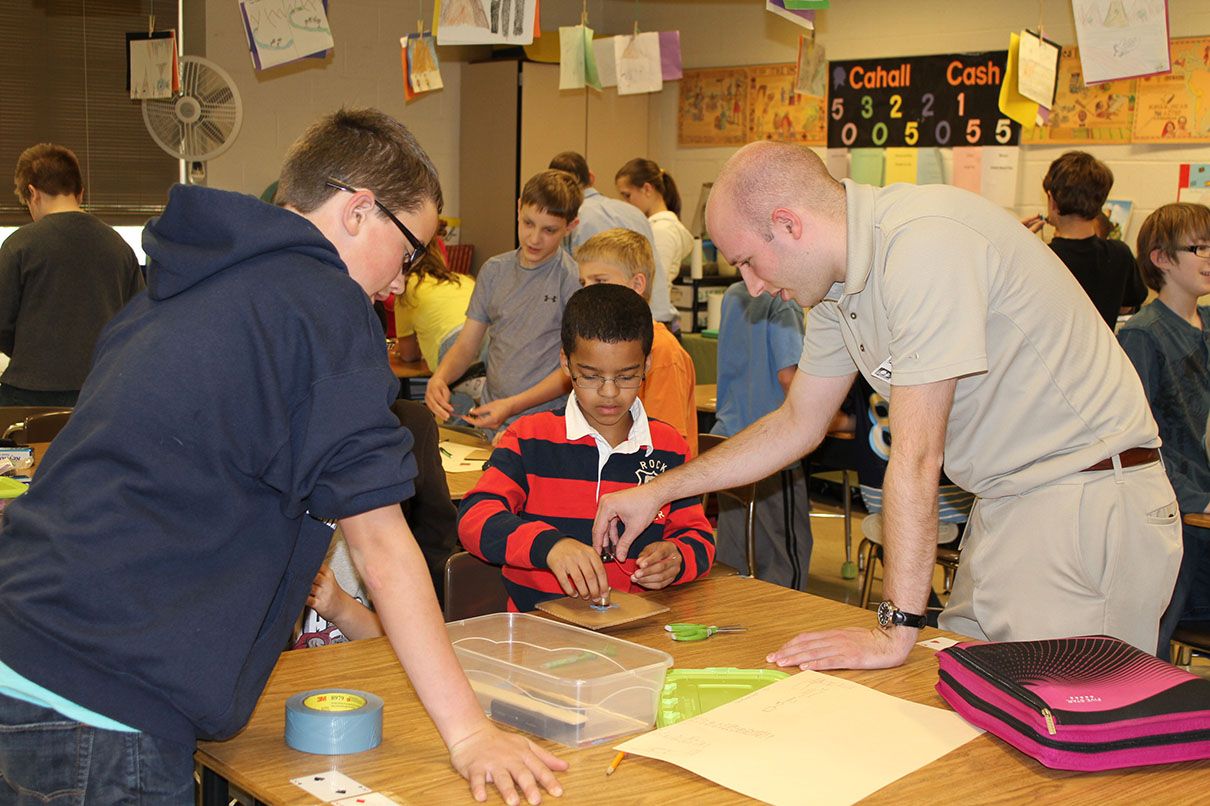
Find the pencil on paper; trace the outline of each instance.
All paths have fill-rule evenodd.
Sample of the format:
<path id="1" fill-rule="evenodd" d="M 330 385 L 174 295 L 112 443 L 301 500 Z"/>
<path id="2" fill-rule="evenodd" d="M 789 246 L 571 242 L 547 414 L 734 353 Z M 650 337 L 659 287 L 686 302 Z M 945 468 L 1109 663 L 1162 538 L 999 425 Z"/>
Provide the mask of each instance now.
<path id="1" fill-rule="evenodd" d="M 616 770 L 625 756 L 625 752 L 618 752 L 608 767 L 605 774 L 608 776 L 612 775 Z"/>
<path id="2" fill-rule="evenodd" d="M 439 445 L 439 450 L 441 454 L 447 457 L 452 458 L 452 453 L 445 448 Z"/>

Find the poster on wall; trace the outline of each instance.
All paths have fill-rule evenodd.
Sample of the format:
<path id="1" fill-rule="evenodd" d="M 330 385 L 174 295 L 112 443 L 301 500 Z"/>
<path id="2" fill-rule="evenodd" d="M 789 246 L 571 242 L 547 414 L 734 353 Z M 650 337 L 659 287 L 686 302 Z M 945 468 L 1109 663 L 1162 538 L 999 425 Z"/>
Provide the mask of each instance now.
<path id="1" fill-rule="evenodd" d="M 1077 144 L 1090 142 L 1123 143 L 1129 142 L 1135 114 L 1136 79 L 1122 79 L 1088 86 L 1084 80 L 1078 48 L 1069 45 L 1061 50 L 1056 97 L 1046 126 L 1022 128 L 1021 143 L 1034 143 Z"/>
<path id="2" fill-rule="evenodd" d="M 1007 50 L 976 53 L 829 62 L 828 138 L 828 147 L 935 147 L 1016 145 L 1021 127 L 999 111 L 1000 84 L 1005 80 Z"/>
<path id="3" fill-rule="evenodd" d="M 1132 140 L 1136 142 L 1210 142 L 1210 37 L 1175 39 L 1171 42 L 1172 57 L 1172 70 L 1169 74 L 1138 79 Z"/>
<path id="4" fill-rule="evenodd" d="M 797 67 L 794 63 L 747 68 L 749 85 L 748 90 L 747 140 L 770 140 L 808 145 L 824 145 L 827 133 L 823 97 L 797 94 Z"/>
<path id="5" fill-rule="evenodd" d="M 686 70 L 681 81 L 678 111 L 678 144 L 682 146 L 737 146 L 746 143 L 747 127 L 746 121 L 748 78 L 744 68 L 726 69 Z"/>

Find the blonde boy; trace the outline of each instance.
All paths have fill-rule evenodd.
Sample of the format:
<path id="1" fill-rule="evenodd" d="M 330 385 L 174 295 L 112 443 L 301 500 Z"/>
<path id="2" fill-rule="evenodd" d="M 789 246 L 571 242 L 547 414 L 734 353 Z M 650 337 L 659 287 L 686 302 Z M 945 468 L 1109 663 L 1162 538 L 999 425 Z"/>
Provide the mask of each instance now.
<path id="1" fill-rule="evenodd" d="M 560 246 L 575 226 L 583 194 L 576 179 L 566 172 L 546 169 L 528 180 L 518 202 L 518 249 L 490 258 L 481 268 L 469 304 L 464 327 L 427 384 L 425 403 L 440 421 L 460 414 L 471 424 L 490 433 L 522 415 L 562 407 L 570 386 L 559 365 L 560 331 L 563 307 L 579 286 L 575 261 Z M 455 411 L 450 399 L 450 388 L 478 358 L 484 338 L 490 333 L 486 387 L 480 404 L 465 413 Z"/>
<path id="2" fill-rule="evenodd" d="M 694 389 L 696 381 L 695 368 L 689 355 L 665 326 L 657 320 L 651 354 L 651 367 L 638 394 L 649 416 L 672 425 L 686 441 L 691 458 L 698 453 L 698 431 Z M 576 250 L 580 283 L 584 286 L 603 283 L 622 285 L 632 288 L 650 303 L 655 264 L 653 252 L 647 238 L 630 230 L 614 228 L 596 234 Z"/>

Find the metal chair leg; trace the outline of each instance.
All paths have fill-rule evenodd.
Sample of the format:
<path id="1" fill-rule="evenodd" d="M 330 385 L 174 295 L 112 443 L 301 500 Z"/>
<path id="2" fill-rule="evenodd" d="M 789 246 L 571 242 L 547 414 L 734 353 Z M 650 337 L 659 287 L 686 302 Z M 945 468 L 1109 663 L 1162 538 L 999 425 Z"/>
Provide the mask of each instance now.
<path id="1" fill-rule="evenodd" d="M 844 537 L 845 559 L 842 565 L 841 575 L 844 580 L 856 579 L 858 570 L 852 559 L 852 507 L 850 477 L 850 470 L 842 469 L 842 483 L 843 489 L 842 494 L 844 525 Z"/>
<path id="2" fill-rule="evenodd" d="M 860 544 L 859 552 L 864 560 L 864 572 L 862 580 L 860 598 L 860 606 L 864 609 L 868 607 L 869 603 L 874 573 L 875 564 L 881 555 L 881 547 L 866 538 Z"/>
<path id="3" fill-rule="evenodd" d="M 746 516 L 746 557 L 749 576 L 754 579 L 757 577 L 755 552 L 755 502 L 754 500 L 747 503 Z"/>

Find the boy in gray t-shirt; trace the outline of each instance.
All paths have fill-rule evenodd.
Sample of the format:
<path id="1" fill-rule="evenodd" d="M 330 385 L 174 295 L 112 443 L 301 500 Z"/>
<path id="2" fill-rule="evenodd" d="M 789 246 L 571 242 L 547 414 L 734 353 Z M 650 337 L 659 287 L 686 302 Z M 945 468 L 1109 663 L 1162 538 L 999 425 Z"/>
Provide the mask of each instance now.
<path id="1" fill-rule="evenodd" d="M 429 381 L 424 402 L 439 420 L 448 420 L 456 414 L 450 399 L 450 385 L 465 373 L 478 356 L 485 336 L 490 332 L 486 390 L 480 403 L 461 416 L 471 424 L 491 433 L 524 414 L 557 408 L 563 404 L 569 387 L 559 365 L 560 333 L 563 307 L 579 286 L 577 263 L 561 248 L 563 239 L 575 227 L 582 194 L 578 182 L 568 173 L 549 169 L 534 176 L 526 184 L 518 204 L 518 238 L 521 245 L 517 250 L 490 258 L 481 269 L 468 307 L 466 324 Z"/>

